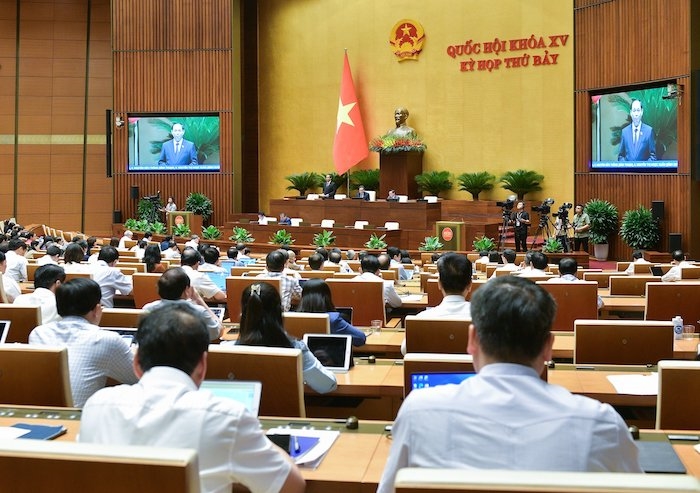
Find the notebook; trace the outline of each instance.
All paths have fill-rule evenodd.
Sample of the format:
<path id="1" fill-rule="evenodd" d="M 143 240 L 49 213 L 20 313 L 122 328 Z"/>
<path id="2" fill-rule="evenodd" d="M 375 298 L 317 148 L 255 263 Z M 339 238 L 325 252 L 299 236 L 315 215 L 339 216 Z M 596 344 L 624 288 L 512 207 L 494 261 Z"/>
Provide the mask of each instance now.
<path id="1" fill-rule="evenodd" d="M 476 372 L 426 372 L 422 373 L 411 373 L 411 389 L 413 390 L 432 387 L 449 384 L 458 384 L 470 377 L 476 375 Z"/>
<path id="2" fill-rule="evenodd" d="M 226 292 L 226 279 L 227 275 L 226 273 L 212 272 L 205 272 L 212 282 L 222 291 Z"/>
<path id="3" fill-rule="evenodd" d="M 0 344 L 5 343 L 8 334 L 10 329 L 11 321 L 5 320 L 0 320 Z"/>
<path id="4" fill-rule="evenodd" d="M 334 372 L 347 372 L 351 366 L 352 355 L 351 336 L 347 335 L 333 334 L 310 334 L 306 333 L 303 338 L 303 342 L 307 345 L 309 349 L 326 368 Z"/>
<path id="5" fill-rule="evenodd" d="M 214 395 L 222 398 L 231 399 L 242 404 L 254 415 L 258 416 L 259 411 L 262 387 L 261 382 L 253 381 L 223 380 L 203 380 L 199 389 L 210 391 Z"/>
<path id="6" fill-rule="evenodd" d="M 662 276 L 664 275 L 663 270 L 660 266 L 653 265 L 649 268 L 651 268 L 651 272 L 653 276 Z"/>

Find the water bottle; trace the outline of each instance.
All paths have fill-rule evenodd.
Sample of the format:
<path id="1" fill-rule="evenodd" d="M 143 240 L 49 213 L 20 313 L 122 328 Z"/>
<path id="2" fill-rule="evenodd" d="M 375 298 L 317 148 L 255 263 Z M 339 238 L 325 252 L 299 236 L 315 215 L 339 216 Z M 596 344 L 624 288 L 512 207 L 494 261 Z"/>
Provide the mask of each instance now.
<path id="1" fill-rule="evenodd" d="M 674 334 L 674 339 L 678 340 L 682 339 L 683 333 L 683 320 L 681 316 L 676 316 L 672 319 Z"/>

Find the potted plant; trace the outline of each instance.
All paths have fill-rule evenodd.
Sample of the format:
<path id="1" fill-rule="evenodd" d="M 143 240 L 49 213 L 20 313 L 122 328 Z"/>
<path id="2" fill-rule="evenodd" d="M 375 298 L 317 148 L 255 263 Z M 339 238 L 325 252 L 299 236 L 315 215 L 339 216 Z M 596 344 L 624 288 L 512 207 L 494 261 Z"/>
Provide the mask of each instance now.
<path id="1" fill-rule="evenodd" d="M 588 215 L 590 219 L 589 241 L 594 245 L 594 255 L 596 259 L 602 261 L 607 260 L 609 251 L 608 239 L 616 231 L 618 223 L 618 208 L 607 200 L 597 199 L 591 199 L 585 206 L 585 211 Z"/>
<path id="2" fill-rule="evenodd" d="M 335 242 L 335 238 L 332 231 L 323 230 L 319 233 L 314 234 L 313 239 L 313 244 L 318 247 L 326 247 L 331 245 Z"/>
<path id="3" fill-rule="evenodd" d="M 293 174 L 285 177 L 291 184 L 285 188 L 288 190 L 297 190 L 300 196 L 306 195 L 307 190 L 313 190 L 321 186 L 323 179 L 320 175 L 314 172 L 305 172 L 303 173 Z"/>
<path id="4" fill-rule="evenodd" d="M 496 178 L 494 175 L 485 171 L 480 172 L 464 173 L 457 177 L 460 186 L 459 190 L 468 192 L 471 194 L 474 201 L 479 201 L 479 194 L 483 191 L 487 191 L 492 190 L 494 186 L 493 182 Z"/>
<path id="5" fill-rule="evenodd" d="M 375 191 L 379 189 L 380 173 L 380 169 L 373 169 L 369 170 L 360 170 L 350 173 L 351 188 L 356 189 L 360 186 L 364 186 L 365 190 L 371 190 Z"/>
<path id="6" fill-rule="evenodd" d="M 148 223 L 157 221 L 159 217 L 159 208 L 162 207 L 162 203 L 159 199 L 157 202 L 153 200 L 143 198 L 138 201 L 137 207 L 137 216 L 139 220 L 145 221 Z"/>
<path id="7" fill-rule="evenodd" d="M 438 236 L 430 236 L 424 238 L 424 241 L 420 245 L 418 249 L 420 251 L 435 251 L 439 250 L 443 247 L 443 243 L 440 242 Z"/>
<path id="8" fill-rule="evenodd" d="M 290 245 L 296 241 L 292 238 L 292 234 L 288 232 L 284 229 L 282 229 L 275 232 L 270 238 L 270 243 L 281 245 Z"/>
<path id="9" fill-rule="evenodd" d="M 528 193 L 542 190 L 540 183 L 545 179 L 543 175 L 539 174 L 531 170 L 519 169 L 514 171 L 509 171 L 503 174 L 500 179 L 502 188 L 509 190 L 517 195 L 518 200 L 523 200 L 525 195 Z"/>
<path id="10" fill-rule="evenodd" d="M 177 224 L 173 226 L 172 231 L 173 235 L 176 236 L 182 237 L 186 237 L 190 236 L 191 232 L 191 231 L 188 225 L 184 224 Z"/>
<path id="11" fill-rule="evenodd" d="M 222 235 L 222 231 L 213 225 L 211 225 L 202 228 L 202 235 L 204 239 L 215 240 L 219 239 Z"/>
<path id="12" fill-rule="evenodd" d="M 382 250 L 386 248 L 388 244 L 384 240 L 386 235 L 378 236 L 375 234 L 371 234 L 370 238 L 364 245 L 366 248 L 374 250 Z"/>
<path id="13" fill-rule="evenodd" d="M 185 203 L 185 210 L 191 212 L 196 215 L 200 215 L 202 217 L 202 221 L 205 222 L 210 218 L 213 212 L 213 202 L 206 195 L 196 192 L 192 192 L 187 196 Z"/>
<path id="14" fill-rule="evenodd" d="M 473 242 L 473 247 L 474 251 L 479 252 L 487 251 L 488 252 L 496 250 L 496 245 L 495 241 L 491 238 L 489 238 L 484 235 L 475 238 Z"/>
<path id="15" fill-rule="evenodd" d="M 563 246 L 558 239 L 554 237 L 551 237 L 546 239 L 542 246 L 542 251 L 545 253 L 559 253 L 563 252 Z"/>
<path id="16" fill-rule="evenodd" d="M 159 221 L 155 221 L 155 222 L 149 224 L 148 226 L 148 230 L 155 234 L 165 234 L 167 230 L 166 225 L 163 223 Z"/>
<path id="17" fill-rule="evenodd" d="M 656 247 L 661 238 L 659 222 L 653 216 L 651 210 L 640 205 L 638 209 L 627 210 L 624 214 L 619 233 L 624 242 L 633 249 L 638 250 L 648 250 Z"/>
<path id="18" fill-rule="evenodd" d="M 421 192 L 426 192 L 430 195 L 439 196 L 442 192 L 450 190 L 454 184 L 450 181 L 451 175 L 449 171 L 433 171 L 431 172 L 426 172 L 419 175 L 415 176 L 415 180 Z"/>
<path id="19" fill-rule="evenodd" d="M 229 240 L 235 241 L 238 243 L 251 243 L 255 241 L 255 239 L 246 228 L 240 227 L 233 227 L 233 234 L 229 238 Z"/>

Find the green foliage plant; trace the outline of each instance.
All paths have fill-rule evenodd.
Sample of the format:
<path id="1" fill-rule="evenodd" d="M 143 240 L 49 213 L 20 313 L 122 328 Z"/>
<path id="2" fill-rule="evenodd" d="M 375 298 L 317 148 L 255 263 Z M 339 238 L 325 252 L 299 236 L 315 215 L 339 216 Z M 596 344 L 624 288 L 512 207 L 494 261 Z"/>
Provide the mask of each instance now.
<path id="1" fill-rule="evenodd" d="M 206 227 L 202 227 L 202 235 L 204 239 L 215 240 L 219 239 L 222 235 L 222 231 L 212 224 Z"/>
<path id="2" fill-rule="evenodd" d="M 474 251 L 480 252 L 485 251 L 492 251 L 496 250 L 496 244 L 494 239 L 486 237 L 487 236 L 483 235 L 482 236 L 475 238 L 473 242 L 473 247 Z"/>
<path id="3" fill-rule="evenodd" d="M 386 235 L 377 236 L 376 234 L 371 234 L 370 238 L 364 245 L 366 248 L 376 250 L 382 250 L 387 247 L 387 243 L 384 239 Z"/>
<path id="4" fill-rule="evenodd" d="M 155 202 L 151 200 L 141 198 L 137 204 L 137 219 L 146 221 L 148 223 L 154 222 L 158 220 L 159 216 L 159 210 L 162 205 L 162 201 Z"/>
<path id="5" fill-rule="evenodd" d="M 188 225 L 184 224 L 178 224 L 173 226 L 173 230 L 172 231 L 174 236 L 185 237 L 187 237 L 191 235 L 191 231 Z"/>
<path id="6" fill-rule="evenodd" d="M 449 171 L 433 171 L 431 172 L 426 172 L 419 175 L 415 176 L 415 180 L 421 192 L 426 192 L 430 195 L 439 196 L 441 192 L 449 191 L 454 184 L 450 181 L 451 175 Z"/>
<path id="7" fill-rule="evenodd" d="M 128 218 L 124 224 L 124 228 L 127 230 L 136 231 L 138 231 L 137 226 L 138 228 L 138 222 L 137 220 L 133 218 Z"/>
<path id="8" fill-rule="evenodd" d="M 313 172 L 304 172 L 285 176 L 285 179 L 292 183 L 286 187 L 286 190 L 297 190 L 300 196 L 306 195 L 307 190 L 313 191 L 321 186 L 324 179 L 320 174 Z"/>
<path id="9" fill-rule="evenodd" d="M 440 242 L 438 236 L 429 236 L 424 238 L 424 241 L 420 245 L 418 249 L 420 251 L 435 251 L 439 250 L 443 247 L 443 243 Z"/>
<path id="10" fill-rule="evenodd" d="M 274 244 L 281 245 L 290 245 L 296 241 L 293 238 L 291 233 L 286 231 L 284 228 L 275 232 L 270 238 L 270 242 Z"/>
<path id="11" fill-rule="evenodd" d="M 166 225 L 159 221 L 155 221 L 157 222 L 150 223 L 148 226 L 148 230 L 155 234 L 165 234 L 167 230 Z"/>
<path id="12" fill-rule="evenodd" d="M 541 183 L 544 179 L 544 176 L 532 170 L 519 169 L 514 171 L 509 171 L 503 174 L 500 179 L 502 188 L 509 190 L 517 195 L 518 200 L 523 200 L 525 195 L 529 193 L 542 190 Z"/>
<path id="13" fill-rule="evenodd" d="M 203 221 L 207 221 L 211 216 L 213 212 L 213 202 L 205 195 L 198 192 L 192 192 L 187 197 L 185 203 L 185 210 L 202 216 Z"/>
<path id="14" fill-rule="evenodd" d="M 651 210 L 640 205 L 637 209 L 628 210 L 624 213 L 619 234 L 625 243 L 633 249 L 648 250 L 655 248 L 658 244 L 661 238 L 660 227 L 659 223 L 653 216 Z"/>
<path id="15" fill-rule="evenodd" d="M 607 244 L 610 236 L 617 231 L 618 223 L 618 208 L 607 200 L 593 199 L 586 204 L 584 209 L 590 219 L 589 241 L 593 244 Z"/>
<path id="16" fill-rule="evenodd" d="M 228 239 L 239 243 L 251 243 L 255 241 L 255 239 L 247 229 L 242 227 L 233 227 L 233 234 Z"/>
<path id="17" fill-rule="evenodd" d="M 542 251 L 546 253 L 559 253 L 563 252 L 563 247 L 561 243 L 556 237 L 551 237 L 546 239 L 542 246 Z"/>
<path id="18" fill-rule="evenodd" d="M 319 247 L 326 247 L 331 245 L 335 242 L 335 238 L 332 231 L 324 230 L 320 232 L 313 235 L 313 244 Z"/>
<path id="19" fill-rule="evenodd" d="M 485 171 L 480 172 L 464 173 L 458 176 L 457 179 L 460 185 L 459 190 L 468 192 L 471 194 L 474 201 L 479 200 L 479 194 L 483 191 L 491 191 L 494 187 L 494 182 L 496 178 L 494 175 Z"/>
<path id="20" fill-rule="evenodd" d="M 365 190 L 370 191 L 368 190 L 376 191 L 379 189 L 380 175 L 380 169 L 367 169 L 365 170 L 358 170 L 350 174 L 351 186 L 352 189 L 358 189 L 360 185 L 364 186 Z"/>

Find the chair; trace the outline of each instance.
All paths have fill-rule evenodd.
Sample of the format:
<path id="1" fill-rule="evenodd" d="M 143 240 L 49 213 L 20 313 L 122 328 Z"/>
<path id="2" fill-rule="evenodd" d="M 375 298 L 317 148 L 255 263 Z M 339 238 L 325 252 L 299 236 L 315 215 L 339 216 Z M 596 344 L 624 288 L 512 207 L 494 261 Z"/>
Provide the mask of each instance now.
<path id="1" fill-rule="evenodd" d="M 323 267 L 322 265 L 322 270 L 326 271 L 335 272 L 339 272 L 341 269 L 340 265 L 334 263 L 330 264 L 326 264 L 324 263 Z"/>
<path id="2" fill-rule="evenodd" d="M 256 275 L 263 272 L 264 268 L 262 265 L 257 266 L 253 265 L 246 266 L 235 266 L 231 267 L 230 272 L 230 276 L 243 276 L 253 272 L 254 275 Z"/>
<path id="3" fill-rule="evenodd" d="M 230 380 L 244 380 L 261 381 L 263 390 L 261 398 L 260 415 L 269 416 L 306 417 L 303 393 L 302 353 L 299 349 L 236 345 L 210 345 L 207 361 L 207 379 Z"/>
<path id="4" fill-rule="evenodd" d="M 67 347 L 33 346 L 26 344 L 6 344 L 0 346 L 0 400 L 3 404 L 41 406 L 73 407 L 73 401 L 69 373 Z"/>
<path id="5" fill-rule="evenodd" d="M 369 225 L 369 221 L 363 221 L 357 220 L 359 221 L 355 221 L 353 228 L 356 229 L 363 229 L 367 226 Z"/>
<path id="6" fill-rule="evenodd" d="M 134 304 L 136 308 L 141 308 L 146 304 L 160 299 L 157 284 L 161 274 L 159 273 L 137 273 L 132 276 Z"/>
<path id="7" fill-rule="evenodd" d="M 318 200 L 320 197 L 320 195 L 318 194 L 307 194 L 306 199 L 309 200 Z"/>
<path id="8" fill-rule="evenodd" d="M 700 318 L 700 283 L 691 281 L 680 281 L 671 283 L 651 282 L 646 284 L 646 297 L 645 320 L 671 320 L 675 315 L 680 315 L 686 324 L 695 324 Z"/>
<path id="9" fill-rule="evenodd" d="M 660 361 L 658 365 L 658 377 L 659 381 L 656 412 L 656 429 L 700 430 L 700 362 L 694 361 L 676 361 Z"/>
<path id="10" fill-rule="evenodd" d="M 46 491 L 61 493 L 99 491 L 103 493 L 120 493 L 126 491 L 137 493 L 152 492 L 156 484 L 158 490 L 173 493 L 200 493 L 200 486 L 197 453 L 191 449 L 80 443 L 69 441 L 19 440 L 4 440 L 0 444 L 0 474 L 3 478 L 3 489 L 9 491 L 37 492 Z"/>
<path id="11" fill-rule="evenodd" d="M 468 469 L 449 469 L 405 468 L 398 471 L 395 482 L 395 493 L 429 493 L 484 492 L 509 493 L 517 492 L 538 493 L 550 492 L 571 493 L 617 493 L 636 492 L 647 493 L 696 492 L 700 490 L 700 480 L 690 475 L 591 472 L 570 472 L 552 471 L 544 473 L 540 471 Z"/>
<path id="12" fill-rule="evenodd" d="M 404 203 L 408 201 L 408 196 L 406 195 L 397 195 L 398 200 L 400 203 Z"/>
<path id="13" fill-rule="evenodd" d="M 230 323 L 237 323 L 240 321 L 241 309 L 241 296 L 246 287 L 252 284 L 263 282 L 269 283 L 275 287 L 281 293 L 280 278 L 260 278 L 252 276 L 240 277 L 232 277 L 226 277 L 226 284 L 227 304 Z"/>
<path id="14" fill-rule="evenodd" d="M 35 277 L 35 273 L 37 269 L 42 266 L 35 263 L 29 263 L 27 266 L 27 280 L 30 281 L 34 281 Z"/>
<path id="15" fill-rule="evenodd" d="M 416 373 L 439 372 L 474 372 L 473 360 L 472 356 L 463 352 L 462 354 L 446 354 L 424 353 L 407 353 L 404 358 L 403 362 L 404 372 L 404 398 L 411 390 L 411 375 Z"/>
<path id="16" fill-rule="evenodd" d="M 330 318 L 328 313 L 311 313 L 287 312 L 283 314 L 283 321 L 284 327 L 288 334 L 298 339 L 303 339 L 304 334 L 308 333 L 315 334 L 330 334 Z"/>
<path id="17" fill-rule="evenodd" d="M 323 228 L 333 228 L 335 223 L 335 220 L 331 219 L 323 219 L 320 224 L 320 227 Z"/>
<path id="18" fill-rule="evenodd" d="M 358 280 L 350 280 L 331 278 L 326 281 L 331 291 L 333 301 L 335 306 L 344 306 L 353 307 L 354 310 L 353 315 L 354 325 L 367 327 L 371 325 L 371 320 L 382 320 L 384 327 L 386 324 L 386 319 L 383 289 L 383 282 L 379 282 Z"/>
<path id="19" fill-rule="evenodd" d="M 552 328 L 553 331 L 570 331 L 574 330 L 574 321 L 578 319 L 598 319 L 597 294 L 597 283 L 592 281 L 564 282 L 555 282 L 539 281 L 538 284 L 552 295 L 557 304 L 557 309 L 555 318 Z"/>
<path id="20" fill-rule="evenodd" d="M 290 218 L 291 226 L 294 227 L 299 227 L 303 221 L 303 218 Z"/>
<path id="21" fill-rule="evenodd" d="M 88 272 L 66 272 L 65 282 L 78 278 L 88 279 L 92 279 L 92 274 Z"/>
<path id="22" fill-rule="evenodd" d="M 405 317 L 406 341 L 406 353 L 438 353 L 463 354 L 467 352 L 468 333 L 471 320 L 442 318 L 436 319 L 420 318 L 409 314 Z"/>
<path id="23" fill-rule="evenodd" d="M 660 277 L 640 275 L 633 276 L 616 276 L 610 278 L 610 295 L 629 295 L 644 296 L 647 282 L 660 281 Z"/>
<path id="24" fill-rule="evenodd" d="M 612 272 L 608 271 L 609 272 L 585 272 L 583 278 L 587 281 L 597 281 L 599 288 L 609 288 L 610 278 L 614 276 L 624 276 L 624 274 L 616 271 Z"/>
<path id="25" fill-rule="evenodd" d="M 342 200 L 347 198 L 347 195 L 345 194 L 335 194 L 334 197 L 335 200 Z"/>
<path id="26" fill-rule="evenodd" d="M 591 364 L 656 365 L 660 360 L 673 358 L 674 352 L 674 340 L 673 325 L 671 321 L 654 321 L 650 322 L 633 320 L 575 320 L 574 325 L 575 336 L 574 355 L 574 364 Z"/>
<path id="27" fill-rule="evenodd" d="M 369 195 L 369 201 L 372 202 L 376 201 L 376 194 L 377 192 L 373 190 L 367 190 L 367 192 Z"/>
<path id="28" fill-rule="evenodd" d="M 98 326 L 105 327 L 118 327 L 133 328 L 138 327 L 138 323 L 141 316 L 146 312 L 142 309 L 118 308 L 102 308 L 102 316 Z"/>
<path id="29" fill-rule="evenodd" d="M 388 281 L 392 281 L 396 282 L 398 279 L 398 274 L 397 270 L 392 269 L 390 268 L 390 269 L 381 270 L 380 275 L 384 280 Z"/>
<path id="30" fill-rule="evenodd" d="M 309 271 L 303 270 L 305 271 L 298 271 L 302 279 L 309 279 L 314 278 L 327 279 L 333 277 L 337 273 L 331 270 L 313 271 Z M 352 277 L 356 276 L 356 274 L 351 274 Z"/>
<path id="31" fill-rule="evenodd" d="M 437 203 L 438 201 L 438 197 L 436 196 L 432 196 L 428 195 L 430 196 L 424 196 L 423 199 L 428 203 Z"/>
<path id="32" fill-rule="evenodd" d="M 387 222 L 385 222 L 384 227 L 387 230 L 398 230 L 399 228 L 399 222 L 391 221 Z"/>
<path id="33" fill-rule="evenodd" d="M 700 279 L 700 266 L 690 266 L 689 267 L 685 267 L 681 269 L 681 279 Z"/>
<path id="34" fill-rule="evenodd" d="M 651 265 L 653 264 L 647 263 L 635 263 L 633 269 L 634 267 L 634 274 L 644 274 L 648 275 L 651 274 Z"/>
<path id="35" fill-rule="evenodd" d="M 12 323 L 6 339 L 6 343 L 28 343 L 28 338 L 31 331 L 37 326 L 42 324 L 41 311 L 40 306 L 22 306 L 6 303 L 0 304 L 0 320 L 10 320 Z"/>

